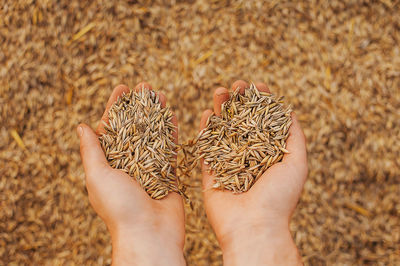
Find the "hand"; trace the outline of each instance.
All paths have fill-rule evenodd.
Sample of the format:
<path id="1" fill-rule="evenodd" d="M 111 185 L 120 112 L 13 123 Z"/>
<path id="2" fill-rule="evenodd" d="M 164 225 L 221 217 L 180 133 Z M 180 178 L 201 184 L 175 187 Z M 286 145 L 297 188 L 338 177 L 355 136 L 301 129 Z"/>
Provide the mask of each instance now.
<path id="1" fill-rule="evenodd" d="M 118 265 L 123 264 L 136 265 L 180 265 L 185 264 L 183 255 L 184 237 L 184 211 L 181 196 L 172 192 L 161 200 L 154 200 L 146 193 L 134 179 L 122 171 L 110 167 L 106 159 L 98 139 L 99 135 L 104 132 L 101 122 L 95 134 L 91 128 L 84 124 L 79 125 L 77 129 L 80 140 L 80 149 L 86 175 L 86 184 L 91 205 L 106 224 L 111 234 L 113 249 L 113 264 Z M 123 92 L 129 92 L 129 87 L 120 85 L 115 88 L 108 101 L 102 120 L 108 124 L 108 111 L 112 105 Z M 166 97 L 160 92 L 159 97 L 163 107 L 166 103 Z M 146 83 L 141 83 L 136 86 L 136 90 L 143 87 L 152 88 Z M 177 121 L 174 115 L 173 122 L 177 127 Z M 175 131 L 175 140 L 179 137 Z"/>
<path id="2" fill-rule="evenodd" d="M 269 168 L 259 179 L 248 192 L 240 194 L 234 194 L 230 191 L 215 190 L 211 188 L 214 182 L 214 176 L 208 172 L 206 165 L 202 161 L 203 182 L 205 209 L 209 220 L 215 232 L 222 249 L 224 262 L 228 265 L 258 265 L 301 264 L 300 256 L 290 234 L 289 227 L 289 221 L 299 199 L 308 171 L 307 165 L 305 137 L 296 116 L 292 112 L 292 124 L 290 128 L 286 148 L 290 153 L 284 155 L 283 160 Z M 221 104 L 229 99 L 229 91 L 225 88 L 218 88 L 214 93 L 214 113 L 219 116 L 221 112 Z M 233 84 L 232 89 L 240 88 L 241 93 L 250 86 L 245 82 L 240 80 Z M 212 110 L 206 110 L 202 116 L 200 128 L 205 128 L 207 119 L 213 112 Z M 270 92 L 265 84 L 260 83 L 255 86 L 261 91 Z"/>

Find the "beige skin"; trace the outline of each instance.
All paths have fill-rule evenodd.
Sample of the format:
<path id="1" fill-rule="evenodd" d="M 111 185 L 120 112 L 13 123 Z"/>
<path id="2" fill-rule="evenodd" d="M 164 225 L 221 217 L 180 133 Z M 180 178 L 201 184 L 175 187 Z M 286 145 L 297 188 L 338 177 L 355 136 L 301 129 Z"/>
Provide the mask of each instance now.
<path id="1" fill-rule="evenodd" d="M 304 135 L 294 113 L 292 117 L 293 122 L 287 144 L 290 154 L 285 155 L 283 161 L 267 170 L 249 192 L 237 195 L 224 191 L 210 189 L 213 183 L 213 176 L 206 171 L 207 167 L 202 163 L 205 207 L 208 217 L 223 251 L 224 265 L 290 265 L 301 264 L 300 256 L 289 232 L 289 222 L 298 200 L 307 175 L 307 161 Z M 86 184 L 92 206 L 106 224 L 110 232 L 113 246 L 113 265 L 185 265 L 183 254 L 184 236 L 184 211 L 181 197 L 175 193 L 171 193 L 163 200 L 152 200 L 134 180 L 124 173 L 109 167 L 98 140 L 98 134 L 104 132 L 101 124 L 95 133 L 86 124 L 80 124 L 77 129 L 81 142 L 81 153 L 86 175 Z M 218 88 L 214 93 L 214 113 L 220 116 L 221 104 L 229 98 L 229 91 L 224 88 Z M 124 92 L 129 91 L 128 87 L 121 85 L 115 88 L 107 104 L 102 120 L 108 122 L 107 113 L 113 102 Z M 203 114 L 199 127 L 204 128 L 208 117 L 213 111 L 207 109 Z M 240 87 L 242 93 L 249 85 L 243 81 L 236 81 L 232 87 Z M 265 84 L 255 84 L 260 91 L 269 91 Z M 159 93 L 161 103 L 165 106 L 166 99 L 163 94 Z M 139 83 L 136 89 L 144 86 L 151 89 L 148 83 Z M 176 116 L 173 121 L 177 125 Z M 176 141 L 179 136 L 175 133 Z"/>
<path id="2" fill-rule="evenodd" d="M 290 153 L 285 155 L 282 162 L 275 164 L 266 171 L 247 193 L 233 194 L 229 191 L 211 189 L 214 177 L 208 173 L 206 164 L 202 163 L 204 197 L 205 209 L 209 220 L 215 232 L 223 252 L 224 265 L 302 265 L 301 259 L 289 231 L 289 222 L 300 196 L 308 172 L 305 137 L 295 114 L 291 114 L 293 122 L 290 128 L 286 147 Z M 220 115 L 222 103 L 229 99 L 229 91 L 225 88 L 221 87 L 214 92 L 214 114 Z M 232 85 L 232 91 L 239 87 L 241 94 L 250 85 L 240 79 Z M 202 116 L 200 124 L 200 129 L 204 128 L 208 118 L 213 112 L 207 109 Z M 259 82 L 256 86 L 260 91 L 270 92 L 266 85 Z"/>
<path id="3" fill-rule="evenodd" d="M 90 202 L 97 214 L 102 218 L 111 234 L 113 248 L 112 257 L 113 265 L 185 265 L 183 254 L 184 239 L 185 235 L 183 202 L 181 196 L 175 193 L 171 193 L 161 200 L 152 200 L 137 182 L 124 172 L 111 168 L 107 162 L 98 139 L 98 135 L 105 131 L 101 122 L 95 134 L 91 128 L 84 124 L 79 125 L 77 129 L 80 140 L 81 155 L 86 175 L 86 184 Z M 119 85 L 113 91 L 108 101 L 102 120 L 108 122 L 108 111 L 111 106 L 123 92 L 128 92 L 129 88 L 124 85 Z M 161 103 L 164 107 L 167 99 L 163 94 L 159 93 Z M 146 83 L 141 83 L 136 86 L 136 90 L 144 86 L 151 89 L 150 85 Z M 176 117 L 174 115 L 173 122 L 177 125 Z M 174 132 L 176 141 L 179 133 Z"/>

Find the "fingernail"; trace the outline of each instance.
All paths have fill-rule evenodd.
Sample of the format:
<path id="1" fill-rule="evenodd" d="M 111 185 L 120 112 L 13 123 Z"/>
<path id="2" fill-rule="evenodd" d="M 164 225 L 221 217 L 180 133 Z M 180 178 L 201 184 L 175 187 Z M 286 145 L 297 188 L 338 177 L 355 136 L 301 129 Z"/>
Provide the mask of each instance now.
<path id="1" fill-rule="evenodd" d="M 77 132 L 79 137 L 82 137 L 83 133 L 83 129 L 82 126 L 78 126 L 77 128 Z"/>

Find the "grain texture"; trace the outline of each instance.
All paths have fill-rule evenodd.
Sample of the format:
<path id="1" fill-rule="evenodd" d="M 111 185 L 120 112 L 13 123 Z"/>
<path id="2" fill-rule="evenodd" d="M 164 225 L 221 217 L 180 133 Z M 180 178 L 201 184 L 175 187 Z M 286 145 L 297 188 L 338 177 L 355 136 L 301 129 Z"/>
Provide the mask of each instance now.
<path id="1" fill-rule="evenodd" d="M 174 134 L 177 130 L 176 126 L 172 122 L 173 115 L 168 107 L 162 107 L 158 96 L 155 92 L 143 87 L 136 91 L 132 89 L 129 93 L 121 95 L 111 107 L 108 113 L 108 123 L 104 123 L 104 132 L 99 138 L 101 144 L 106 157 L 111 167 L 122 170 L 136 180 L 152 199 L 163 199 L 170 191 L 179 192 L 177 178 L 175 173 L 177 152 Z"/>
<path id="2" fill-rule="evenodd" d="M 379 1 L 257 1 L 121 1 L 107 0 L 14 1 L 0 0 L 0 265 L 110 265 L 111 243 L 106 227 L 90 206 L 85 188 L 85 177 L 79 154 L 79 142 L 74 128 L 82 121 L 96 128 L 113 88 L 123 82 L 133 89 L 138 82 L 145 81 L 165 93 L 169 104 L 178 118 L 181 144 L 198 137 L 201 112 L 212 107 L 212 92 L 219 86 L 229 87 L 236 79 L 264 81 L 276 95 L 285 95 L 285 99 L 294 109 L 306 135 L 309 164 L 309 176 L 291 223 L 291 230 L 306 265 L 400 265 L 400 205 L 399 201 L 400 189 L 400 48 L 400 5 L 398 1 L 383 0 Z M 193 178 L 182 180 L 189 185 L 186 193 L 192 200 L 193 209 L 186 205 L 186 231 L 185 256 L 189 265 L 222 265 L 221 251 L 206 218 L 203 207 L 200 168 L 196 166 L 191 173 Z"/>

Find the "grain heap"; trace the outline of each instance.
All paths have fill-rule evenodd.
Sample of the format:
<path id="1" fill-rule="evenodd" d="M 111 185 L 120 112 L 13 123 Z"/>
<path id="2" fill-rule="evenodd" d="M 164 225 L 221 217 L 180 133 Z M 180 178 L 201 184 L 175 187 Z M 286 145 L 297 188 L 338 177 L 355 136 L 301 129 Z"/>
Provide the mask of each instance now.
<path id="1" fill-rule="evenodd" d="M 71 0 L 49 1 L 3 1 L 0 11 L 0 265 L 111 265 L 111 239 L 105 225 L 90 206 L 75 128 L 82 121 L 95 128 L 113 88 L 121 82 L 133 88 L 138 82 L 145 81 L 164 92 L 169 104 L 179 119 L 180 139 L 184 143 L 197 136 L 201 112 L 211 104 L 215 89 L 239 79 L 263 81 L 293 105 L 307 140 L 309 176 L 290 224 L 291 232 L 306 265 L 400 265 L 400 205 L 399 201 L 400 189 L 400 71 L 400 2 L 387 0 L 373 1 L 324 0 L 320 1 L 204 1 L 145 1 L 87 1 Z M 190 185 L 186 192 L 193 202 L 194 210 L 185 205 L 186 223 L 185 257 L 188 265 L 205 266 L 222 266 L 222 252 L 205 215 L 201 185 L 201 168 L 195 166 L 186 182 Z"/>
<path id="2" fill-rule="evenodd" d="M 173 132 L 177 129 L 171 120 L 173 116 L 169 108 L 162 108 L 157 94 L 145 88 L 141 88 L 138 92 L 132 91 L 119 97 L 109 110 L 109 124 L 104 123 L 105 133 L 100 136 L 100 141 L 108 162 L 113 168 L 120 169 L 136 179 L 145 191 L 154 199 L 160 199 L 166 196 L 170 191 L 174 191 L 178 192 L 178 183 L 174 171 L 176 163 L 176 145 L 174 142 Z"/>
<path id="3" fill-rule="evenodd" d="M 272 165 L 281 160 L 286 151 L 286 140 L 289 134 L 288 130 L 292 122 L 290 117 L 291 109 L 282 107 L 283 97 L 275 98 L 271 93 L 261 92 L 260 93 L 253 83 L 248 90 L 247 88 L 244 95 L 240 94 L 238 88 L 221 107 L 221 116 L 211 115 L 207 121 L 206 128 L 202 130 L 199 136 L 197 145 L 200 157 L 204 157 L 204 162 L 209 165 L 209 170 L 215 174 L 215 183 L 213 187 L 230 190 L 236 193 L 248 191 L 261 175 Z"/>

